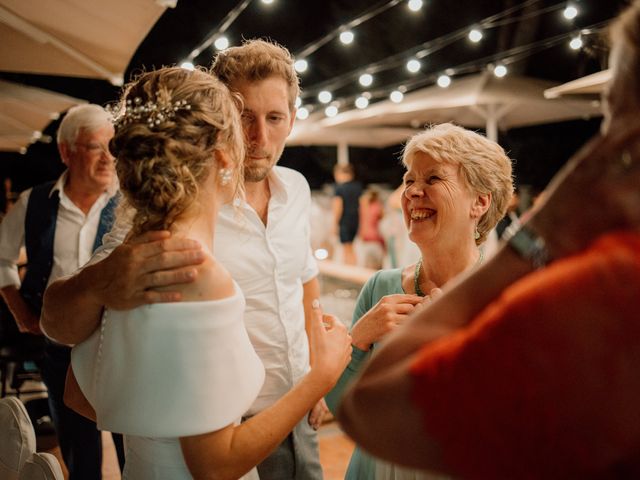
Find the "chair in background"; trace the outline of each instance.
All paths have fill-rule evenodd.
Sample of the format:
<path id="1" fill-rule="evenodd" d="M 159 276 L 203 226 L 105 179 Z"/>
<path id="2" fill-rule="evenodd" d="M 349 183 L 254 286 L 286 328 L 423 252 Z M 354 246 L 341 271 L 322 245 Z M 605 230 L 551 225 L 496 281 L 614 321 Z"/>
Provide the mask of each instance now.
<path id="1" fill-rule="evenodd" d="M 0 452 L 0 477 L 4 480 L 63 480 L 63 473 L 57 460 L 53 455 L 42 453 L 36 453 L 36 441 L 34 429 L 24 404 L 18 399 L 14 397 L 0 398 Z"/>
<path id="2" fill-rule="evenodd" d="M 19 480 L 62 480 L 64 477 L 60 464 L 54 454 L 35 452 L 25 463 L 19 475 Z"/>

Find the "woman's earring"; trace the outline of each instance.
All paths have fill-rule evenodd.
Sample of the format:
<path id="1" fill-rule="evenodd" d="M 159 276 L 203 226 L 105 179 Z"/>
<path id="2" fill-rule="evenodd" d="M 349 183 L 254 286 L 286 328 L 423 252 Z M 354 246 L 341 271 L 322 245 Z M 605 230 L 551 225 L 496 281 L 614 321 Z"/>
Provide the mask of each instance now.
<path id="1" fill-rule="evenodd" d="M 219 177 L 220 185 L 225 186 L 229 184 L 232 178 L 232 169 L 228 168 L 221 168 L 218 173 Z"/>
<path id="2" fill-rule="evenodd" d="M 476 227 L 474 233 L 474 239 L 477 240 L 480 238 L 480 232 L 478 230 L 476 225 Z"/>

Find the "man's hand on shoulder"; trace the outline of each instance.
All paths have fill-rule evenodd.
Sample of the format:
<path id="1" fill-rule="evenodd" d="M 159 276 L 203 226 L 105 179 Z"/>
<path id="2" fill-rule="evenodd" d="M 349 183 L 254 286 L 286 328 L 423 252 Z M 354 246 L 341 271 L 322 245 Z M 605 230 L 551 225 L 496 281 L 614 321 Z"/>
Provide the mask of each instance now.
<path id="1" fill-rule="evenodd" d="M 118 310 L 131 309 L 148 303 L 172 302 L 181 300 L 181 293 L 170 288 L 177 285 L 193 282 L 197 274 L 196 266 L 204 261 L 205 255 L 200 244 L 196 241 L 186 238 L 174 237 L 167 231 L 152 231 L 129 239 L 117 248 L 105 259 L 94 265 L 98 268 L 92 275 L 96 281 L 94 293 L 98 296 L 100 303 L 107 308 Z"/>

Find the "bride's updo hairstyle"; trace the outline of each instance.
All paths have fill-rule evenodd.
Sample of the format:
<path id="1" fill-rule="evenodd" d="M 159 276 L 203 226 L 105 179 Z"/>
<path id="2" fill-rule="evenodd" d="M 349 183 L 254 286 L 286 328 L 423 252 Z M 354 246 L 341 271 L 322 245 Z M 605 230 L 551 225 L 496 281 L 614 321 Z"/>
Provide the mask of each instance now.
<path id="1" fill-rule="evenodd" d="M 243 136 L 239 114 L 239 100 L 214 76 L 202 70 L 189 71 L 178 67 L 169 67 L 142 74 L 126 87 L 114 114 L 116 131 L 109 148 L 116 159 L 116 169 L 124 199 L 120 214 L 130 218 L 133 233 L 138 234 L 150 230 L 168 229 L 179 215 L 187 210 L 197 198 L 199 186 L 211 173 L 222 184 L 229 184 L 235 195 L 242 195 L 242 163 L 244 156 Z M 219 177 L 219 169 L 213 152 L 217 150 L 224 150 L 232 163 L 232 172 L 225 172 Z"/>

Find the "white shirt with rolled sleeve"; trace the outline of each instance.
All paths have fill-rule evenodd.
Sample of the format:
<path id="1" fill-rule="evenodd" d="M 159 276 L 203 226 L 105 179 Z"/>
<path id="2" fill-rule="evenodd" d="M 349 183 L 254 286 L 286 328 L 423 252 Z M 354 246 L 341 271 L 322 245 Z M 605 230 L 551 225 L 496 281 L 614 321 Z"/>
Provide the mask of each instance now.
<path id="1" fill-rule="evenodd" d="M 309 369 L 309 354 L 303 306 L 303 284 L 318 276 L 318 268 L 310 247 L 310 192 L 308 184 L 301 174 L 288 168 L 275 166 L 268 176 L 271 195 L 268 210 L 268 219 L 266 227 L 253 208 L 245 203 L 222 206 L 219 213 L 214 240 L 214 255 L 229 271 L 233 279 L 238 283 L 246 298 L 245 323 L 252 343 L 265 368 L 266 378 L 260 394 L 246 415 L 253 415 L 271 405 L 292 388 Z M 105 237 L 103 247 L 92 257 L 92 262 L 98 261 L 110 253 L 125 237 L 128 227 L 117 222 L 115 228 Z"/>
<path id="2" fill-rule="evenodd" d="M 51 189 L 51 194 L 58 190 L 60 198 L 55 231 L 52 269 L 47 285 L 59 278 L 74 272 L 88 261 L 91 256 L 102 210 L 117 190 L 117 182 L 113 183 L 97 200 L 86 215 L 68 198 L 64 191 L 67 175 L 66 170 Z M 21 283 L 19 278 L 17 266 L 20 250 L 24 245 L 25 223 L 26 211 L 31 189 L 23 192 L 16 203 L 2 221 L 0 225 L 0 287 L 11 285 L 19 287 Z"/>

